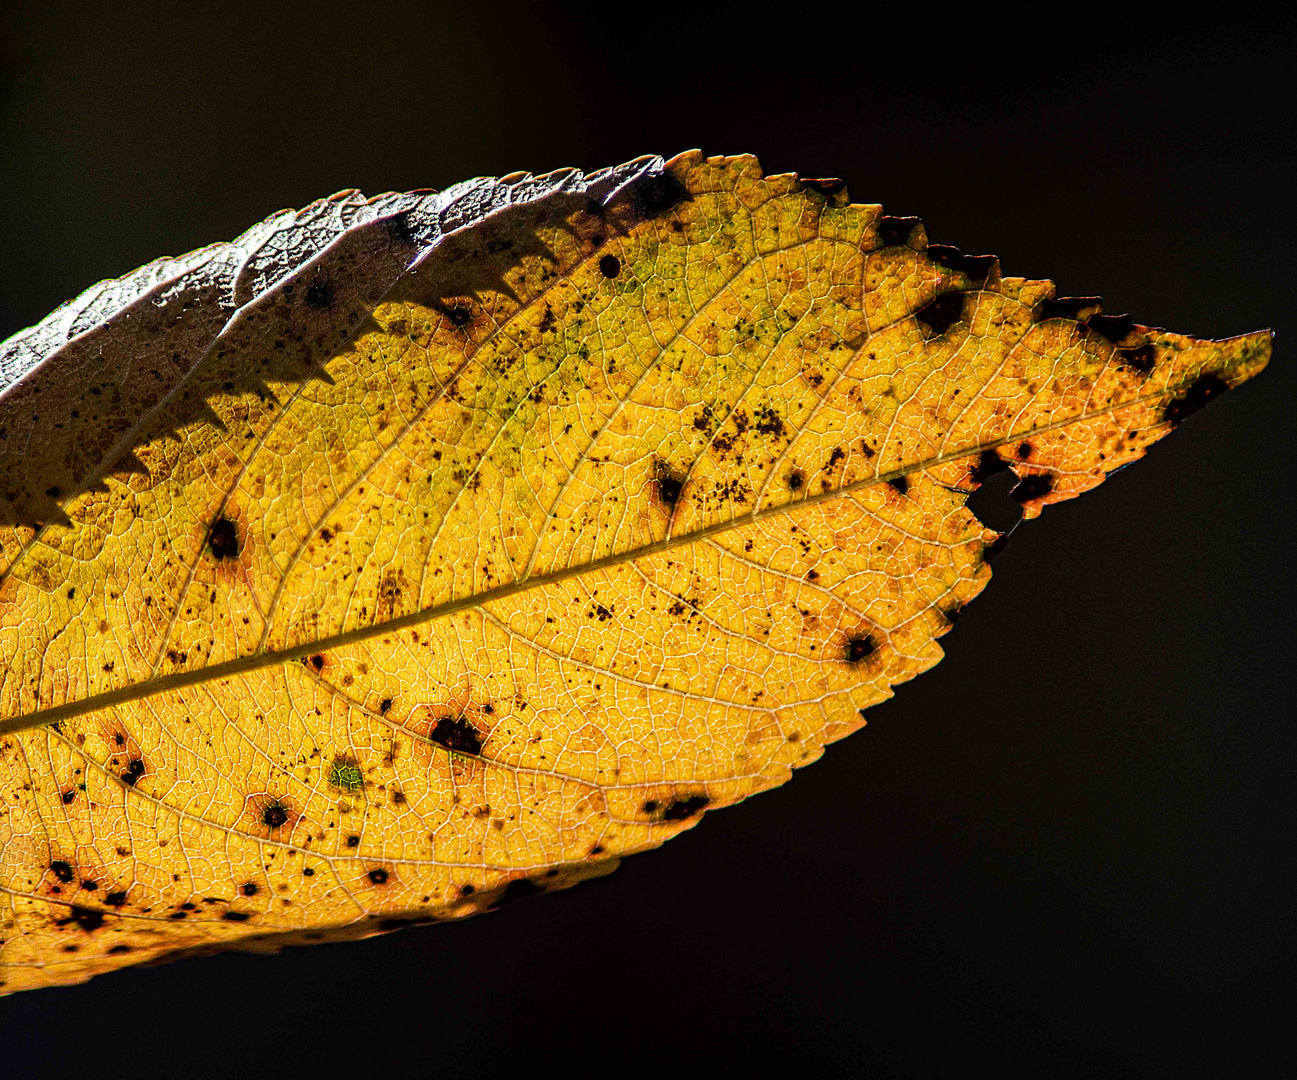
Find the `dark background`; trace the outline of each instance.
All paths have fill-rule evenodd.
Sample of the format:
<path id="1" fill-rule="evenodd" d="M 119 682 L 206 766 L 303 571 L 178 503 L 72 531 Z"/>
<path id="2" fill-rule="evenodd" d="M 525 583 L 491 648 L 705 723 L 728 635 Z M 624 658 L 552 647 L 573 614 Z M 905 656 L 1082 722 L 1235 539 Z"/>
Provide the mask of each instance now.
<path id="1" fill-rule="evenodd" d="M 497 1 L 486 5 L 303 4 L 300 8 L 46 3 L 10 10 L 0 23 L 0 338 L 32 322 L 97 279 L 236 234 L 272 211 L 336 191 L 441 187 L 475 175 L 609 165 L 648 152 L 758 153 L 767 171 L 845 177 L 855 198 L 923 216 L 933 240 L 1000 254 L 1006 273 L 1055 278 L 1064 294 L 1101 293 L 1142 322 L 1211 337 L 1275 326 L 1276 356 L 1268 372 L 1191 421 L 1128 472 L 1018 531 L 987 590 L 945 640 L 948 659 L 871 713 L 871 723 L 781 789 L 714 815 L 658 852 L 631 858 L 613 877 L 469 922 L 268 957 L 225 955 L 0 1000 L 0 1069 L 9 1075 L 472 1075 L 552 1069 L 702 1075 L 792 1067 L 836 1075 L 955 1076 L 990 1071 L 1058 1076 L 1243 1074 L 1277 1064 L 1291 1025 L 1293 533 L 1294 273 L 1294 25 L 1229 19 L 1246 5 L 1218 6 L 1213 22 L 1169 24 L 1082 7 L 987 6 L 956 16 L 931 5 L 794 4 L 706 9 L 649 0 L 557 9 Z"/>

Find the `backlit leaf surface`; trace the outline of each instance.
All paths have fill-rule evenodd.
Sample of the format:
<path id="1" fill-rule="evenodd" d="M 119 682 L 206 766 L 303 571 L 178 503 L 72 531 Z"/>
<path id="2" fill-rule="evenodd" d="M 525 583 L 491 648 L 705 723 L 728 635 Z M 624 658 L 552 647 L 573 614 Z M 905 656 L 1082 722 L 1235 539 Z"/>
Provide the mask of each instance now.
<path id="1" fill-rule="evenodd" d="M 964 504 L 991 473 L 1012 468 L 1026 517 L 1095 486 L 1203 404 L 1265 366 L 1269 333 L 1203 342 L 1103 314 L 1096 298 L 1056 298 L 1050 282 L 1002 277 L 997 261 L 928 242 L 921 222 L 849 202 L 840 182 L 763 176 L 755 159 L 686 155 L 596 173 L 513 177 L 366 201 L 354 191 L 272 218 L 235 240 L 101 284 L 0 348 L 0 851 L 0 977 L 5 991 L 81 980 L 117 966 L 219 947 L 261 948 L 379 932 L 415 921 L 461 917 L 612 870 L 621 855 L 656 846 L 711 811 L 773 786 L 864 723 L 863 711 L 942 657 L 937 640 L 987 581 L 1000 540 Z"/>

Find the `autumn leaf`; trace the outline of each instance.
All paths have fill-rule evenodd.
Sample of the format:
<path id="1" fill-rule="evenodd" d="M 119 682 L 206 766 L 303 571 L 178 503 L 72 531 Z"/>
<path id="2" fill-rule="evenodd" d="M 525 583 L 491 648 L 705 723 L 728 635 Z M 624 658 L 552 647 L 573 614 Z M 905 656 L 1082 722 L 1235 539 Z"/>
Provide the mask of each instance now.
<path id="1" fill-rule="evenodd" d="M 0 593 L 3 991 L 74 982 L 128 964 L 205 951 L 360 937 L 419 922 L 458 918 L 611 871 L 620 856 L 656 846 L 714 810 L 776 785 L 864 723 L 864 711 L 942 657 L 937 640 L 984 585 L 1005 537 L 981 525 L 965 501 L 993 473 L 1011 469 L 1025 517 L 1096 486 L 1206 403 L 1266 365 L 1270 333 L 1203 342 L 1104 313 L 1097 298 L 1056 298 L 1051 283 L 1003 276 L 996 259 L 929 242 L 921 222 L 849 202 L 841 182 L 763 175 L 753 157 L 707 159 L 695 152 L 590 174 L 519 175 L 367 201 L 354 191 L 269 219 L 239 238 L 95 287 L 0 348 Z"/>

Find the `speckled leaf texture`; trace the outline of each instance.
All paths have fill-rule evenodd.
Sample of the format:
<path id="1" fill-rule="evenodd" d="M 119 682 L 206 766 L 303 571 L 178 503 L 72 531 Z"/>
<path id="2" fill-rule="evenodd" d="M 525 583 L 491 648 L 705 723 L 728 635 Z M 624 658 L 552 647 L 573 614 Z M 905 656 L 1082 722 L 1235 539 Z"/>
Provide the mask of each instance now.
<path id="1" fill-rule="evenodd" d="M 353 191 L 269 219 L 240 238 L 100 284 L 0 347 L 0 890 L 1 990 L 74 983 L 124 965 L 225 948 L 270 949 L 467 916 L 611 871 L 620 856 L 657 846 L 710 812 L 777 785 L 865 722 L 865 711 L 942 657 L 938 639 L 988 580 L 1001 541 L 964 504 L 990 473 L 1011 468 L 1026 517 L 1096 486 L 1205 403 L 1266 365 L 1270 333 L 1203 342 L 1104 314 L 1097 298 L 1056 298 L 1050 282 L 1002 276 L 997 260 L 929 242 L 921 222 L 850 202 L 841 182 L 763 175 L 754 157 L 708 158 L 696 152 L 593 173 L 526 174 L 368 200 Z"/>

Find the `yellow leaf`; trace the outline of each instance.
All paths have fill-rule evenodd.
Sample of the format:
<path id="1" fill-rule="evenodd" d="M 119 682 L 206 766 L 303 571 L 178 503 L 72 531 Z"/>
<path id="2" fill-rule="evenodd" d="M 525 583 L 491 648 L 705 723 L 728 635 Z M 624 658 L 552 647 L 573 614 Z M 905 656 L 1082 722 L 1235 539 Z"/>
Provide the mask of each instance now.
<path id="1" fill-rule="evenodd" d="M 118 966 L 196 951 L 365 936 L 417 921 L 461 917 L 612 870 L 619 856 L 656 846 L 711 811 L 773 786 L 864 722 L 864 711 L 942 656 L 937 640 L 991 576 L 988 561 L 1002 542 L 964 504 L 992 471 L 1012 468 L 1026 517 L 1098 484 L 1207 401 L 1265 366 L 1269 333 L 1203 342 L 1103 314 L 1097 299 L 1055 299 L 1050 282 L 1002 277 L 996 259 L 928 243 L 921 223 L 849 202 L 840 182 L 762 175 L 756 160 L 685 154 L 592 174 L 525 175 L 367 201 L 353 191 L 269 220 L 239 239 L 102 284 L 0 348 L 0 595 L 3 990 L 76 982 Z"/>

